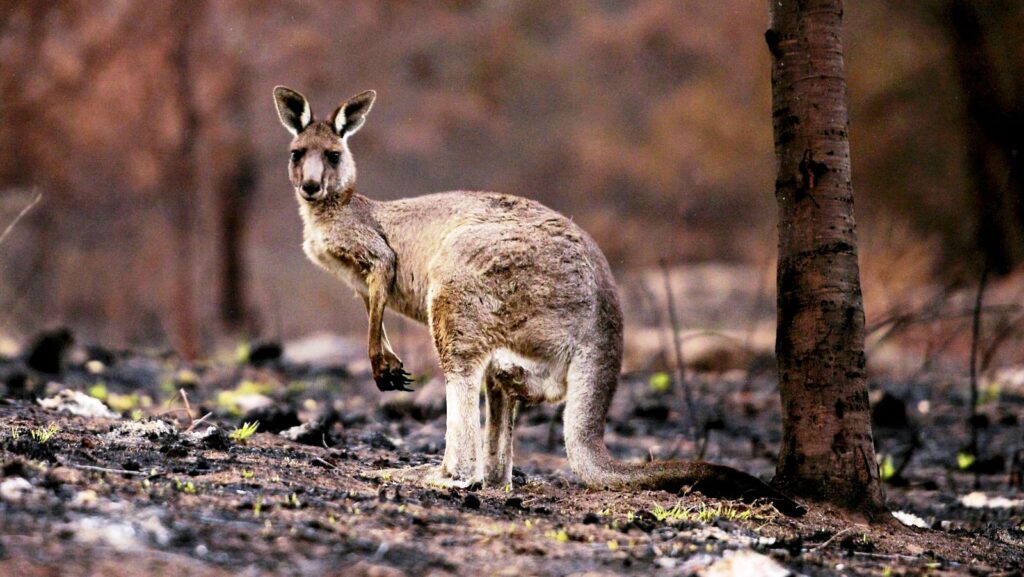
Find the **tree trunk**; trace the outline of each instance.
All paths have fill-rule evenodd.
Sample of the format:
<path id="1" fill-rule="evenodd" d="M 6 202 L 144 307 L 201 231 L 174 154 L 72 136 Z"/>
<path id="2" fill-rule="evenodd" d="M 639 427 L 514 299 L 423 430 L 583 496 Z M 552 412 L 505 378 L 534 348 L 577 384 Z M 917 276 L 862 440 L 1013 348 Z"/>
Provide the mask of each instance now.
<path id="1" fill-rule="evenodd" d="M 193 72 L 190 65 L 191 35 L 201 18 L 202 2 L 185 2 L 178 14 L 176 45 L 172 48 L 171 61 L 175 85 L 175 94 L 182 120 L 180 141 L 168 163 L 169 171 L 165 177 L 168 187 L 166 197 L 171 204 L 175 237 L 170 247 L 175 264 L 171 283 L 170 314 L 174 321 L 174 344 L 179 356 L 192 361 L 199 356 L 199 332 L 194 289 L 195 259 L 193 241 L 194 211 L 197 204 L 195 190 L 198 180 L 196 176 L 196 142 L 199 131 L 199 116 L 193 99 L 192 78 Z"/>
<path id="2" fill-rule="evenodd" d="M 246 278 L 244 252 L 244 235 L 249 198 L 254 188 L 258 169 L 252 160 L 253 152 L 247 145 L 241 144 L 232 148 L 237 154 L 231 167 L 220 176 L 217 186 L 218 209 L 222 239 L 220 259 L 221 279 L 220 316 L 225 328 L 230 332 L 236 332 L 248 327 L 248 297 L 246 289 Z"/>
<path id="3" fill-rule="evenodd" d="M 1024 116 L 1000 90 L 1001 83 L 985 38 L 985 32 L 976 3 L 969 0 L 949 0 L 942 17 L 952 41 L 950 50 L 963 93 L 964 132 L 967 150 L 967 166 L 975 201 L 975 243 L 989 269 L 997 275 L 1008 274 L 1021 260 L 1021 237 L 1024 232 L 1024 182 L 1021 178 Z"/>
<path id="4" fill-rule="evenodd" d="M 865 368 L 863 303 L 860 285 L 849 156 L 847 101 L 841 33 L 843 7 L 842 0 L 773 0 L 770 5 L 771 25 L 765 36 L 773 57 L 772 80 L 775 149 L 778 165 L 776 195 L 779 211 L 778 318 L 776 347 L 783 415 L 783 439 L 774 482 L 784 490 L 812 501 L 826 502 L 873 516 L 885 510 L 873 446 Z"/>

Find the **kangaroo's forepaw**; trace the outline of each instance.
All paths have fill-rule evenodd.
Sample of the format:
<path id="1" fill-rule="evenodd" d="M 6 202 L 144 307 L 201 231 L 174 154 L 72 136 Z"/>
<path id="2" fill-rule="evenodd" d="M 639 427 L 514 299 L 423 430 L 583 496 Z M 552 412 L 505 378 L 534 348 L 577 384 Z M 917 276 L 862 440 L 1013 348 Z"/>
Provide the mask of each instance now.
<path id="1" fill-rule="evenodd" d="M 413 389 L 406 387 L 413 382 L 409 373 L 405 371 L 401 362 L 397 357 L 385 357 L 383 356 L 377 359 L 371 359 L 374 379 L 377 386 L 380 391 L 412 391 Z"/>
<path id="2" fill-rule="evenodd" d="M 375 376 L 375 383 L 380 391 L 414 391 L 406 386 L 413 382 L 410 374 L 402 369 L 388 370 L 384 372 L 379 376 Z"/>

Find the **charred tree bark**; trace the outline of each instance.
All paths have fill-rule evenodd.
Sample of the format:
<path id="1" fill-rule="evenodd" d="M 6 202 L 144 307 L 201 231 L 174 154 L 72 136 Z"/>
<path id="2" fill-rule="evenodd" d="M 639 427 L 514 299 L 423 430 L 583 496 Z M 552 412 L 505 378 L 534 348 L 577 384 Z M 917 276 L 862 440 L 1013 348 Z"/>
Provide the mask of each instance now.
<path id="1" fill-rule="evenodd" d="M 172 48 L 171 61 L 174 77 L 174 93 L 181 116 L 182 127 L 178 144 L 169 161 L 169 172 L 166 177 L 169 188 L 165 197 L 171 204 L 172 222 L 174 230 L 174 241 L 171 247 L 174 264 L 169 312 L 174 322 L 174 344 L 179 356 L 192 361 L 199 356 L 199 331 L 194 290 L 195 256 L 193 243 L 196 200 L 195 189 L 198 181 L 196 166 L 196 146 L 199 133 L 199 114 L 193 100 L 192 71 L 190 66 L 191 36 L 200 19 L 203 6 L 200 1 L 186 2 L 178 13 L 176 45 Z"/>
<path id="2" fill-rule="evenodd" d="M 254 188 L 258 169 L 250 157 L 254 154 L 245 144 L 235 148 L 239 153 L 232 169 L 221 176 L 217 185 L 217 192 L 220 226 L 222 238 L 220 259 L 221 278 L 220 315 L 225 328 L 229 331 L 236 332 L 248 327 L 248 297 L 246 289 L 246 272 L 244 254 L 244 243 L 245 221 L 249 199 Z"/>
<path id="3" fill-rule="evenodd" d="M 252 148 L 253 137 L 250 124 L 252 113 L 248 106 L 249 80 L 253 75 L 250 68 L 236 58 L 220 54 L 219 58 L 226 70 L 227 86 L 220 109 L 228 112 L 220 114 L 220 137 L 209 154 L 219 170 L 215 177 L 214 193 L 217 205 L 217 216 L 220 239 L 218 264 L 220 276 L 219 314 L 223 328 L 230 333 L 248 332 L 251 336 L 257 327 L 250 308 L 247 287 L 246 263 L 244 254 L 246 225 L 249 207 L 259 175 L 256 151 Z M 210 124 L 217 124 L 214 118 Z"/>
<path id="4" fill-rule="evenodd" d="M 776 349 L 783 414 L 783 439 L 774 482 L 786 491 L 813 501 L 826 502 L 873 516 L 885 509 L 873 447 L 864 355 L 864 317 L 859 272 L 849 154 L 847 100 L 841 32 L 843 9 L 842 0 L 775 0 L 770 3 L 771 25 L 765 36 L 773 58 L 772 81 L 775 152 L 778 164 L 776 195 L 779 213 L 778 317 Z"/>
<path id="5" fill-rule="evenodd" d="M 1008 273 L 1022 260 L 1022 242 L 1024 235 L 1024 138 L 1024 113 L 1000 90 L 1001 82 L 985 39 L 985 32 L 977 4 L 969 0 L 950 0 L 945 6 L 942 21 L 947 27 L 951 41 L 951 53 L 963 94 L 964 132 L 967 149 L 967 169 L 975 201 L 975 243 L 991 271 L 999 276 Z"/>

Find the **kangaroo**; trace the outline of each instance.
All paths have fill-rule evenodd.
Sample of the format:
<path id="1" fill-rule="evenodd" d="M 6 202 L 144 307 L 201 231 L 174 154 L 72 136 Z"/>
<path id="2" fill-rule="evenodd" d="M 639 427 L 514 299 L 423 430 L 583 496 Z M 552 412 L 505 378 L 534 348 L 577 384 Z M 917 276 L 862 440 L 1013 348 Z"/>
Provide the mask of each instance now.
<path id="1" fill-rule="evenodd" d="M 588 488 L 622 490 L 659 489 L 675 492 L 691 488 L 712 496 L 750 500 L 765 498 L 784 514 L 803 514 L 804 508 L 753 476 L 725 466 L 702 462 L 667 461 L 630 464 L 614 460 L 604 442 L 604 422 L 619 379 L 623 349 L 623 320 L 617 291 L 608 262 L 592 238 L 571 220 L 531 199 L 489 192 L 444 192 L 387 202 L 376 201 L 355 192 L 356 167 L 347 141 L 363 126 L 377 93 L 365 91 L 340 104 L 326 120 L 315 120 L 308 100 L 296 91 L 278 85 L 273 94 L 280 121 L 292 135 L 288 173 L 298 201 L 304 232 L 303 250 L 310 260 L 350 285 L 362 299 L 369 317 L 368 351 L 373 377 L 380 391 L 408 390 L 409 376 L 389 342 L 381 320 L 386 307 L 428 326 L 446 380 L 446 446 L 441 464 L 386 472 L 396 478 L 457 485 L 507 486 L 511 481 L 515 403 L 564 402 L 564 441 L 570 467 Z M 480 389 L 485 393 L 485 422 L 481 439 Z"/>

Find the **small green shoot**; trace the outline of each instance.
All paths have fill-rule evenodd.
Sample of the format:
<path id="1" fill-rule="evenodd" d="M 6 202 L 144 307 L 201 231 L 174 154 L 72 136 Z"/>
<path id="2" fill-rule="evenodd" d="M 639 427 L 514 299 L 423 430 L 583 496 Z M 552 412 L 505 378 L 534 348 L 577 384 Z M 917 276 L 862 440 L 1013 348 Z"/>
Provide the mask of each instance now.
<path id="1" fill-rule="evenodd" d="M 243 380 L 235 389 L 218 392 L 216 399 L 216 404 L 219 409 L 233 416 L 241 416 L 242 412 L 240 402 L 246 397 L 253 395 L 268 395 L 274 390 L 274 386 L 267 383 L 262 383 L 250 380 Z"/>
<path id="2" fill-rule="evenodd" d="M 649 383 L 649 387 L 653 392 L 660 393 L 665 393 L 671 390 L 672 382 L 672 378 L 667 372 L 658 372 L 650 376 Z"/>
<path id="3" fill-rule="evenodd" d="M 243 479 L 250 480 L 254 478 L 255 474 L 252 470 L 244 469 L 241 472 L 241 476 Z"/>
<path id="4" fill-rule="evenodd" d="M 194 495 L 198 492 L 196 487 L 191 481 L 187 481 L 175 480 L 175 490 L 190 495 Z"/>
<path id="5" fill-rule="evenodd" d="M 749 509 L 741 509 L 728 505 L 719 504 L 715 507 L 701 505 L 693 516 L 694 519 L 703 523 L 710 523 L 718 519 L 724 519 L 730 521 L 745 521 L 762 518 Z"/>
<path id="6" fill-rule="evenodd" d="M 1001 394 L 1001 385 L 997 382 L 993 382 L 982 388 L 977 401 L 978 406 L 998 402 Z"/>
<path id="7" fill-rule="evenodd" d="M 560 543 L 564 543 L 569 541 L 569 537 L 567 533 L 564 529 L 558 529 L 557 531 L 553 530 L 550 530 L 545 533 L 545 536 Z"/>
<path id="8" fill-rule="evenodd" d="M 175 373 L 174 379 L 175 381 L 175 388 L 179 388 L 186 387 L 184 388 L 194 387 L 198 382 L 198 375 L 190 369 L 181 369 Z"/>
<path id="9" fill-rule="evenodd" d="M 891 455 L 884 455 L 881 463 L 879 466 L 879 474 L 882 481 L 886 481 L 894 477 L 895 473 L 895 469 L 892 457 Z"/>
<path id="10" fill-rule="evenodd" d="M 957 463 L 960 470 L 966 470 L 970 468 L 972 464 L 974 464 L 976 457 L 969 453 L 961 451 L 957 455 Z"/>
<path id="11" fill-rule="evenodd" d="M 145 401 L 137 394 L 127 394 L 107 393 L 106 398 L 102 399 L 115 411 L 122 413 L 130 412 L 137 409 L 141 406 L 152 405 L 152 399 Z"/>
<path id="12" fill-rule="evenodd" d="M 229 438 L 236 443 L 244 443 L 259 429 L 259 421 L 252 422 L 244 422 L 241 428 L 236 427 L 229 435 Z"/>
<path id="13" fill-rule="evenodd" d="M 11 425 L 10 430 L 11 438 L 14 440 L 18 440 L 20 436 L 20 429 L 19 427 L 15 425 Z"/>
<path id="14" fill-rule="evenodd" d="M 34 429 L 29 432 L 33 440 L 40 444 L 44 444 L 51 440 L 60 430 L 58 426 L 54 423 L 50 423 L 45 429 Z"/>
<path id="15" fill-rule="evenodd" d="M 251 354 L 251 346 L 249 342 L 245 341 L 239 343 L 235 351 L 235 361 L 239 364 L 244 364 L 248 362 Z"/>
<path id="16" fill-rule="evenodd" d="M 106 401 L 108 397 L 108 391 L 105 383 L 101 382 L 97 382 L 97 383 L 88 388 L 87 394 L 92 397 L 93 397 L 102 401 Z"/>
<path id="17" fill-rule="evenodd" d="M 254 517 L 259 518 L 261 514 L 263 504 L 263 500 L 261 496 L 256 498 L 253 507 Z"/>
<path id="18" fill-rule="evenodd" d="M 670 509 L 666 509 L 659 504 L 654 505 L 652 512 L 657 521 L 661 522 L 668 521 L 669 523 L 681 521 L 688 519 L 690 516 L 690 509 L 683 509 L 678 502 L 675 506 Z"/>

